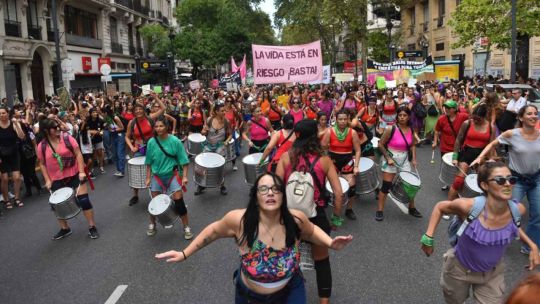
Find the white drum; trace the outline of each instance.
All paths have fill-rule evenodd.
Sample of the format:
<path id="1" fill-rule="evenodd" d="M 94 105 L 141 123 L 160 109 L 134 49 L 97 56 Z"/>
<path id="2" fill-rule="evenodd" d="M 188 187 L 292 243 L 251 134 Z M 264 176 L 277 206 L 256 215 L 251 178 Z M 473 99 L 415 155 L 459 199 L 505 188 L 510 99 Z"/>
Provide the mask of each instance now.
<path id="1" fill-rule="evenodd" d="M 128 161 L 128 185 L 132 188 L 139 189 L 143 189 L 147 188 L 146 185 L 146 173 L 145 156 L 136 157 L 132 158 Z"/>
<path id="2" fill-rule="evenodd" d="M 164 194 L 159 194 L 153 198 L 150 202 L 148 206 L 148 212 L 157 218 L 158 222 L 164 226 L 170 226 L 174 224 L 178 220 L 179 216 L 174 209 L 174 203 L 168 195 Z"/>
<path id="3" fill-rule="evenodd" d="M 381 163 L 380 162 L 381 153 L 379 149 L 378 150 L 379 142 L 380 138 L 376 137 L 373 137 L 371 141 L 374 151 L 375 156 L 375 160 L 377 163 Z"/>
<path id="4" fill-rule="evenodd" d="M 396 179 L 393 184 L 392 188 L 389 193 L 389 196 L 394 200 L 403 204 L 407 204 L 414 199 L 415 196 L 420 189 L 421 185 L 421 181 L 419 177 L 415 174 L 407 171 L 403 171 L 398 174 Z"/>
<path id="5" fill-rule="evenodd" d="M 462 190 L 460 194 L 459 192 L 460 197 L 467 198 L 473 198 L 477 196 L 483 195 L 483 191 L 481 189 L 478 185 L 477 180 L 477 174 L 473 173 L 474 174 L 470 174 L 465 177 L 464 185 Z"/>
<path id="6" fill-rule="evenodd" d="M 227 162 L 229 162 L 235 159 L 236 159 L 235 146 L 235 141 L 232 137 L 228 144 L 225 148 L 225 158 Z"/>
<path id="7" fill-rule="evenodd" d="M 198 154 L 195 158 L 194 171 L 194 182 L 199 186 L 212 188 L 213 187 L 220 187 L 224 179 L 224 172 L 225 158 L 219 154 L 215 153 L 207 152 Z"/>
<path id="8" fill-rule="evenodd" d="M 188 147 L 187 152 L 192 155 L 197 155 L 203 152 L 204 143 L 206 142 L 206 137 L 199 133 L 193 133 L 188 136 L 188 140 L 187 147 Z"/>
<path id="9" fill-rule="evenodd" d="M 453 152 L 448 152 L 450 153 L 445 153 L 442 158 L 440 173 L 439 177 L 440 181 L 446 185 L 451 185 L 454 181 L 455 176 L 458 172 L 458 168 L 457 167 L 453 165 L 452 160 Z"/>
<path id="10" fill-rule="evenodd" d="M 363 194 L 370 193 L 376 190 L 380 185 L 378 173 L 376 169 L 375 162 L 369 158 L 361 157 L 359 167 L 360 171 L 356 178 L 356 183 L 355 190 L 356 194 Z"/>
<path id="11" fill-rule="evenodd" d="M 244 169 L 245 178 L 245 182 L 249 185 L 253 185 L 256 181 L 257 177 L 267 171 L 267 165 L 268 159 L 265 160 L 264 165 L 260 166 L 259 165 L 263 153 L 255 153 L 244 156 L 242 160 Z"/>
<path id="12" fill-rule="evenodd" d="M 349 185 L 347 180 L 343 177 L 339 177 L 339 179 L 343 195 L 343 204 L 341 205 L 347 205 L 349 201 L 348 193 L 349 189 Z M 327 191 L 331 194 L 329 204 L 330 206 L 334 206 L 335 197 L 334 197 L 330 182 L 327 179 L 325 186 Z"/>
<path id="13" fill-rule="evenodd" d="M 53 210 L 57 218 L 65 220 L 70 219 L 78 215 L 81 211 L 81 209 L 77 203 L 74 191 L 71 187 L 65 187 L 59 189 L 52 193 L 49 199 L 49 203 Z"/>

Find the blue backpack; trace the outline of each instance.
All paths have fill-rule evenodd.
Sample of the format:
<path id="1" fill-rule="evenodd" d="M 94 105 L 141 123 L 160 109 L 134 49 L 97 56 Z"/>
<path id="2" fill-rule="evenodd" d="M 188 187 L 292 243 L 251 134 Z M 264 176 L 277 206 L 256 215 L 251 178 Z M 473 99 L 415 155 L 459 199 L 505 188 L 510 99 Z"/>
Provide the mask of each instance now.
<path id="1" fill-rule="evenodd" d="M 454 215 L 454 216 L 448 227 L 448 235 L 449 241 L 452 246 L 456 245 L 460 236 L 461 236 L 469 224 L 478 217 L 484 208 L 486 201 L 486 197 L 482 195 L 474 198 L 474 203 L 465 221 L 462 221 L 458 215 Z M 518 206 L 518 202 L 514 200 L 508 200 L 508 206 L 511 212 L 514 222 L 517 227 L 521 227 L 521 215 Z"/>

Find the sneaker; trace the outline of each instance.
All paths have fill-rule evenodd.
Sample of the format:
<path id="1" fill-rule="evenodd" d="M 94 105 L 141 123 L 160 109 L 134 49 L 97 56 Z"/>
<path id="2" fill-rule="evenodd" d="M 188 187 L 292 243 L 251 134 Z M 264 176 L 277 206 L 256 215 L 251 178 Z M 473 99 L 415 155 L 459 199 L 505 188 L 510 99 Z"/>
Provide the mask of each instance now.
<path id="1" fill-rule="evenodd" d="M 88 235 L 91 239 L 95 239 L 99 238 L 99 234 L 96 227 L 94 226 L 93 226 L 89 228 L 89 232 Z"/>
<path id="2" fill-rule="evenodd" d="M 68 236 L 72 234 L 72 232 L 70 228 L 66 228 L 68 229 L 60 229 L 60 231 L 56 234 L 54 235 L 52 239 L 55 240 L 59 240 Z"/>
<path id="3" fill-rule="evenodd" d="M 375 220 L 378 221 L 383 221 L 384 218 L 383 211 L 376 211 Z"/>
<path id="4" fill-rule="evenodd" d="M 120 172 L 116 172 L 115 174 L 114 172 L 114 176 L 119 177 L 124 177 L 124 174 Z"/>
<path id="5" fill-rule="evenodd" d="M 449 190 L 449 186 L 447 185 L 443 186 L 441 188 L 442 191 L 448 191 Z"/>
<path id="6" fill-rule="evenodd" d="M 185 226 L 187 227 L 184 227 L 184 238 L 187 240 L 189 240 L 193 238 L 193 232 L 192 234 L 191 230 L 189 226 Z"/>
<path id="7" fill-rule="evenodd" d="M 443 214 L 442 217 L 444 220 L 449 221 L 450 220 L 450 216 L 445 214 Z"/>
<path id="8" fill-rule="evenodd" d="M 91 173 L 89 174 L 91 179 L 93 180 L 96 179 L 96 175 L 95 177 L 94 173 Z"/>
<path id="9" fill-rule="evenodd" d="M 225 186 L 221 186 L 220 189 L 221 194 L 223 195 L 227 195 L 228 192 Z"/>
<path id="10" fill-rule="evenodd" d="M 101 168 L 99 169 L 101 174 L 104 174 L 106 172 L 103 167 L 99 167 Z"/>
<path id="11" fill-rule="evenodd" d="M 139 199 L 138 200 L 138 196 L 133 196 L 129 201 L 129 206 L 131 206 L 137 204 Z"/>
<path id="12" fill-rule="evenodd" d="M 347 209 L 345 213 L 345 216 L 351 220 L 356 220 L 357 218 L 353 210 L 351 209 Z"/>
<path id="13" fill-rule="evenodd" d="M 149 224 L 147 232 L 147 236 L 153 236 L 155 235 L 157 231 L 155 225 L 153 224 Z"/>
<path id="14" fill-rule="evenodd" d="M 233 167 L 233 171 L 237 171 L 238 169 L 238 168 L 235 164 Z"/>
<path id="15" fill-rule="evenodd" d="M 421 218 L 423 217 L 421 213 L 415 208 L 409 208 L 409 215 L 410 215 L 417 218 Z"/>
<path id="16" fill-rule="evenodd" d="M 530 249 L 524 246 L 521 246 L 520 253 L 527 255 L 531 254 L 530 253 Z"/>
<path id="17" fill-rule="evenodd" d="M 130 158 L 129 154 L 128 156 L 127 154 L 125 157 L 126 160 L 129 160 Z"/>
<path id="18" fill-rule="evenodd" d="M 167 229 L 171 229 L 173 226 L 173 224 L 169 224 L 171 225 L 165 225 L 164 228 Z"/>

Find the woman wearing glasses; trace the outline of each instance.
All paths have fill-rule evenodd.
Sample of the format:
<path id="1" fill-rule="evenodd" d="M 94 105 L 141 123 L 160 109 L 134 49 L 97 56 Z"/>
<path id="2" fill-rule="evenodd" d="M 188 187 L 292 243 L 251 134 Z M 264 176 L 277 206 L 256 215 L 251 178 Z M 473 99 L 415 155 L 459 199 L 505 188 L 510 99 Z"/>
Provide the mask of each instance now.
<path id="1" fill-rule="evenodd" d="M 471 165 L 479 164 L 491 150 L 500 144 L 509 145 L 509 167 L 513 175 L 518 177 L 517 183 L 514 188 L 512 194 L 514 200 L 521 201 L 526 194 L 529 205 L 529 219 L 526 232 L 531 238 L 537 246 L 540 246 L 540 164 L 539 160 L 540 150 L 540 130 L 535 129 L 538 120 L 538 111 L 536 107 L 532 105 L 528 105 L 521 108 L 518 113 L 519 127 L 502 133 L 499 137 L 486 146 L 480 155 L 475 159 Z M 528 253 L 531 249 L 525 244 L 521 249 L 522 253 Z"/>
<path id="2" fill-rule="evenodd" d="M 306 296 L 304 282 L 300 268 L 300 253 L 298 248 L 301 238 L 325 248 L 340 250 L 352 241 L 352 236 L 339 236 L 332 239 L 323 230 L 311 223 L 301 211 L 288 209 L 286 198 L 283 194 L 285 187 L 281 178 L 271 173 L 266 173 L 258 177 L 249 194 L 249 202 L 247 208 L 234 210 L 228 213 L 221 219 L 207 226 L 194 240 L 191 244 L 181 251 L 170 251 L 156 255 L 156 259 L 165 259 L 169 262 L 183 262 L 199 250 L 220 238 L 235 238 L 241 258 L 239 268 L 234 274 L 235 288 L 235 303 L 306 303 Z"/>
<path id="3" fill-rule="evenodd" d="M 304 112 L 302 108 L 302 103 L 300 98 L 298 97 L 293 97 L 292 100 L 292 107 L 289 112 L 293 117 L 294 119 L 294 123 L 295 125 L 304 118 Z"/>
<path id="4" fill-rule="evenodd" d="M 518 236 L 530 249 L 528 270 L 533 270 L 540 262 L 540 258 L 537 245 L 519 227 L 519 218 L 527 211 L 523 205 L 512 200 L 512 190 L 517 179 L 503 162 L 488 162 L 478 169 L 478 185 L 485 194 L 476 198 L 462 198 L 451 201 L 440 201 L 434 208 L 426 232 L 421 239 L 421 248 L 428 257 L 434 253 L 434 240 L 433 236 L 443 214 L 455 214 L 464 222 L 474 208 L 481 211 L 466 227 L 462 234 L 457 236 L 457 243 L 444 254 L 444 262 L 440 282 L 446 303 L 464 303 L 469 296 L 471 287 L 477 303 L 502 303 L 505 289 L 504 280 L 504 265 L 502 261 L 506 249 L 514 239 Z"/>

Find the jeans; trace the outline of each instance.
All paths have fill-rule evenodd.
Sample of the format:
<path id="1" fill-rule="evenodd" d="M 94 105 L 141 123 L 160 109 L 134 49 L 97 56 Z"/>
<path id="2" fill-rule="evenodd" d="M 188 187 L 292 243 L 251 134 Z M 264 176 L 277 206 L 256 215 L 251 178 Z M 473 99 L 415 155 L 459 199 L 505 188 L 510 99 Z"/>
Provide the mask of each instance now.
<path id="1" fill-rule="evenodd" d="M 125 145 L 126 145 L 124 137 L 126 133 L 121 133 L 113 132 L 111 133 L 110 133 L 112 141 L 112 157 L 114 161 L 116 166 L 116 170 L 119 172 L 124 173 L 125 169 Z"/>
<path id="2" fill-rule="evenodd" d="M 111 160 L 114 159 L 113 148 L 113 139 L 114 133 L 109 131 L 110 130 L 104 130 L 103 133 L 103 143 L 105 151 L 105 157 L 107 160 Z"/>
<path id="3" fill-rule="evenodd" d="M 284 288 L 285 293 L 282 298 L 278 296 L 277 298 L 270 295 L 264 295 L 258 294 L 252 291 L 243 283 L 239 273 L 240 269 L 235 272 L 235 284 L 236 288 L 235 293 L 235 304 L 244 304 L 253 303 L 255 299 L 257 303 L 265 303 L 272 304 L 276 303 L 299 304 L 306 304 L 306 291 L 303 276 L 298 273 L 293 276 Z M 275 293 L 279 293 L 283 290 L 281 290 Z"/>
<path id="4" fill-rule="evenodd" d="M 540 247 L 540 173 L 538 173 L 532 178 L 536 183 L 536 185 L 527 182 L 520 179 L 514 186 L 512 194 L 512 198 L 520 202 L 526 194 L 529 205 L 529 221 L 526 229 L 526 233 L 532 240 L 536 245 Z"/>
<path id="5" fill-rule="evenodd" d="M 235 130 L 233 135 L 235 142 L 234 140 L 235 150 L 235 154 L 238 158 L 240 156 L 241 142 L 241 138 L 240 136 L 236 136 L 237 134 L 237 130 L 236 132 Z"/>

